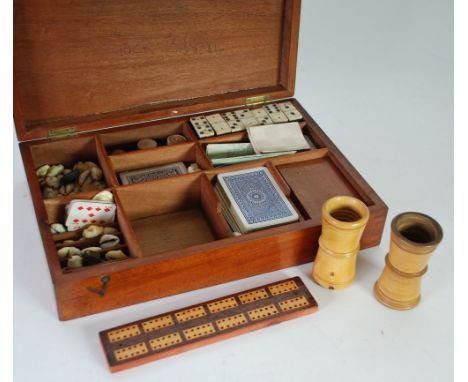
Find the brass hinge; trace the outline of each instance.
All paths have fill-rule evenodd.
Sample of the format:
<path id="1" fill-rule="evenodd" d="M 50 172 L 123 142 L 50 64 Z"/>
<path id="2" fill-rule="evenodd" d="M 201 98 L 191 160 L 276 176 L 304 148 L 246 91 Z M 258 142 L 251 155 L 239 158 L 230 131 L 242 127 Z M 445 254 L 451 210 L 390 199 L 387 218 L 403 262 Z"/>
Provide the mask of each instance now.
<path id="1" fill-rule="evenodd" d="M 63 128 L 51 130 L 48 131 L 48 138 L 53 139 L 58 139 L 63 138 L 74 137 L 78 135 L 76 128 L 77 127 L 65 127 L 67 128 Z"/>
<path id="2" fill-rule="evenodd" d="M 245 104 L 247 108 L 255 107 L 263 105 L 269 101 L 270 100 L 270 96 L 268 95 L 261 95 L 263 96 L 259 96 L 247 98 Z"/>

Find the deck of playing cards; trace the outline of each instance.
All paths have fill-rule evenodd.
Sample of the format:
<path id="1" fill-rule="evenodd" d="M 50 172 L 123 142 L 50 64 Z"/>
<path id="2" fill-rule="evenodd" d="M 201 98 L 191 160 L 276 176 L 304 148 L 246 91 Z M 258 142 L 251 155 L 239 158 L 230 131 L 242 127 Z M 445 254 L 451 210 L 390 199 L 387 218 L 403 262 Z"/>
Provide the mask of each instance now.
<path id="1" fill-rule="evenodd" d="M 65 224 L 67 227 L 68 231 L 74 231 L 90 224 L 99 224 L 101 225 L 115 222 L 116 206 L 113 202 L 104 202 L 89 200 L 73 200 L 65 207 L 66 219 Z"/>
<path id="2" fill-rule="evenodd" d="M 121 172 L 119 176 L 123 185 L 145 182 L 168 177 L 181 175 L 187 173 L 187 168 L 183 162 L 178 162 L 176 163 L 143 169 Z"/>
<path id="3" fill-rule="evenodd" d="M 270 227 L 297 221 L 300 218 L 289 201 L 283 193 L 267 168 L 263 167 L 248 169 L 220 174 L 218 175 L 215 189 L 221 201 L 223 214 L 225 217 L 233 232 L 246 233 Z"/>

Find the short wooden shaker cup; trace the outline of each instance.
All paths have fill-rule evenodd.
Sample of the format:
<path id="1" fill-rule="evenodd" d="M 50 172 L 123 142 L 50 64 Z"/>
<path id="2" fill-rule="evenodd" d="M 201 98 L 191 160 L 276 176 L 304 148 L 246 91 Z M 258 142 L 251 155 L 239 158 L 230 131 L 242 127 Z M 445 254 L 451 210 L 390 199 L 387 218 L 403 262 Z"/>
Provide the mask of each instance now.
<path id="1" fill-rule="evenodd" d="M 369 218 L 369 211 L 366 205 L 358 199 L 348 196 L 339 196 L 328 199 L 322 206 L 322 231 L 319 241 L 319 247 L 312 272 L 313 279 L 321 286 L 330 289 L 342 289 L 347 287 L 354 281 L 357 255 L 360 248 L 360 240 Z"/>
<path id="2" fill-rule="evenodd" d="M 420 287 L 422 276 L 426 273 L 429 259 L 443 238 L 443 231 L 438 222 L 425 214 L 413 212 L 406 212 L 396 216 L 391 222 L 391 237 L 390 250 L 385 259 L 385 267 L 380 277 L 374 285 L 374 294 L 378 301 L 390 308 L 398 310 L 406 310 L 415 307 L 420 302 Z"/>

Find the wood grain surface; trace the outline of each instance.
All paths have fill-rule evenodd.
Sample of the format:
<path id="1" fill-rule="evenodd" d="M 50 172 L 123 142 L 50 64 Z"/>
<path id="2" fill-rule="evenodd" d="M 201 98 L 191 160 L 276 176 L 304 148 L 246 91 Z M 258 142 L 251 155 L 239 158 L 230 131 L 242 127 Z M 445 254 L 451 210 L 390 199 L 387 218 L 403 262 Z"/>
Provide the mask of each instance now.
<path id="1" fill-rule="evenodd" d="M 130 2 L 123 0 L 109 2 L 89 0 L 62 3 L 50 0 L 14 0 L 14 37 L 15 119 L 19 139 L 30 139 L 46 136 L 49 129 L 73 125 L 80 131 L 121 124 L 131 116 L 137 119 L 146 113 L 145 119 L 160 118 L 187 112 L 186 107 L 191 104 L 194 109 L 205 103 L 201 110 L 239 104 L 239 100 L 256 95 L 291 96 L 294 89 L 300 5 L 298 0 L 267 0 L 262 2 L 209 0 L 139 0 Z"/>
<path id="2" fill-rule="evenodd" d="M 341 194 L 357 195 L 369 208 L 370 218 L 362 239 L 361 248 L 379 245 L 387 212 L 386 205 L 297 101 L 289 99 L 304 117 L 303 130 L 318 149 L 224 168 L 213 168 L 205 153 L 206 143 L 247 141 L 245 132 L 199 141 L 188 123 L 191 116 L 216 109 L 221 112 L 245 107 L 247 97 L 264 95 L 272 101 L 292 96 L 294 91 L 301 0 L 236 1 L 150 0 L 99 2 L 88 0 L 60 4 L 51 0 L 14 0 L 14 117 L 20 144 L 25 169 L 55 291 L 60 319 L 70 319 L 304 263 L 314 260 L 321 227 L 319 209 L 326 197 Z M 108 189 L 113 192 L 117 207 L 117 220 L 129 253 L 128 259 L 66 273 L 62 272 L 49 224 L 63 221 L 65 205 L 73 198 L 90 199 L 92 192 L 43 201 L 35 169 L 45 163 L 73 163 L 80 160 L 93 160 L 101 166 Z M 298 222 L 232 238 L 213 188 L 218 173 L 267 165 L 301 217 Z M 202 172 L 121 187 L 118 171 L 166 163 L 178 160 L 199 163 Z M 177 244 L 172 238 L 166 248 L 159 243 L 167 237 L 150 224 L 143 240 L 137 221 L 161 222 L 161 216 L 183 211 L 196 207 L 202 213 L 187 220 L 187 228 L 164 227 L 188 235 Z M 162 145 L 147 152 L 111 153 L 120 145 L 135 145 L 137 140 L 149 137 L 157 139 Z M 74 127 L 78 136 L 57 140 L 45 139 L 49 133 L 66 127 Z M 188 142 L 173 146 L 163 146 L 169 134 L 183 134 Z M 101 297 L 88 288 L 101 288 L 103 279 L 108 280 L 106 291 Z"/>
<path id="3" fill-rule="evenodd" d="M 318 305 L 299 277 L 294 277 L 209 301 L 194 305 L 102 331 L 99 334 L 108 364 L 112 372 L 123 370 L 239 335 L 301 316 L 313 313 L 318 310 Z"/>

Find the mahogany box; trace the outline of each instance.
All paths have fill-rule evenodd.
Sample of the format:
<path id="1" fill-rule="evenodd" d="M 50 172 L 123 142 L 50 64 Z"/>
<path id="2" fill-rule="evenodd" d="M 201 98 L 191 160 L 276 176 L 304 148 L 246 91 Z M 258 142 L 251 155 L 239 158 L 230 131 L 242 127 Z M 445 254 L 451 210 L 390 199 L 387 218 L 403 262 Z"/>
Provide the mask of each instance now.
<path id="1" fill-rule="evenodd" d="M 324 201 L 335 195 L 351 195 L 360 199 L 370 208 L 370 219 L 362 239 L 361 249 L 379 245 L 387 212 L 385 204 L 293 96 L 294 92 L 300 16 L 300 0 L 231 1 L 193 0 L 78 1 L 14 0 L 14 116 L 18 140 L 56 296 L 59 319 L 66 320 L 314 261 L 321 228 L 321 206 Z M 71 165 L 78 161 L 94 161 L 102 168 L 105 181 L 117 204 L 117 221 L 129 258 L 71 270 L 61 268 L 50 224 L 64 221 L 65 207 L 71 199 L 90 199 L 96 192 L 44 199 L 35 170 L 42 165 L 61 163 Z M 245 131 L 199 140 L 188 119 L 195 115 L 257 107 L 279 101 L 291 101 L 304 117 L 303 131 L 317 148 L 281 157 L 214 169 L 205 153 L 206 144 L 212 142 L 246 142 Z M 223 215 L 214 187 L 217 173 L 266 165 L 301 216 L 298 222 L 233 237 Z M 118 172 L 179 162 L 197 163 L 202 171 L 133 185 L 120 185 Z M 163 140 L 171 134 L 185 135 L 186 143 L 114 154 L 112 149 L 149 137 Z"/>

